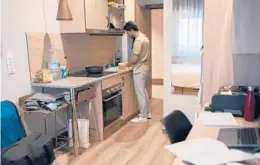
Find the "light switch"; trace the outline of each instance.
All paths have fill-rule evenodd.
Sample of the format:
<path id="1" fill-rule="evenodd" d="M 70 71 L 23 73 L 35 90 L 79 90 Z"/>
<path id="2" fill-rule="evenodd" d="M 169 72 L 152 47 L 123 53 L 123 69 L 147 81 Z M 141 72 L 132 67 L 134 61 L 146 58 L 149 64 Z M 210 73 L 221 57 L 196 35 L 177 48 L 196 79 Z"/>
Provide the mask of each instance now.
<path id="1" fill-rule="evenodd" d="M 12 52 L 8 52 L 7 55 L 7 64 L 8 74 L 11 75 L 11 74 L 15 74 L 15 67 L 13 53 Z"/>

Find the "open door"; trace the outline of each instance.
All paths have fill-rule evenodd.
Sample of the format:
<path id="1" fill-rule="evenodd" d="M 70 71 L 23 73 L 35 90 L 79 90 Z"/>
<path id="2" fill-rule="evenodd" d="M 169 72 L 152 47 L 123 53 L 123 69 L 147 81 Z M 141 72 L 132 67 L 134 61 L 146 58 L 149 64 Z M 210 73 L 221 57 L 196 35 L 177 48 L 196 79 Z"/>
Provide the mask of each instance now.
<path id="1" fill-rule="evenodd" d="M 151 46 L 152 44 L 152 40 L 151 35 L 152 37 L 151 30 L 151 11 L 150 9 L 143 6 L 141 6 L 137 3 L 136 2 L 135 13 L 135 21 L 140 31 L 147 35 L 150 40 L 150 44 Z M 150 58 L 149 65 L 150 69 L 149 78 L 147 84 L 147 91 L 150 99 L 152 96 L 152 61 L 152 50 L 150 45 Z"/>

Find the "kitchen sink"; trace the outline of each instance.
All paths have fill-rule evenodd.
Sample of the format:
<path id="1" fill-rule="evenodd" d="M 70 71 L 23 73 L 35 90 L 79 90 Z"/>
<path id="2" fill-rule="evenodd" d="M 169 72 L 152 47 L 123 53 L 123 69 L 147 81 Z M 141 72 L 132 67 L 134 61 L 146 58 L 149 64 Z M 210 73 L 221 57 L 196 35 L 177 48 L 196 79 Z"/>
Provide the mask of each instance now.
<path id="1" fill-rule="evenodd" d="M 110 72 L 117 73 L 119 69 L 117 68 L 119 67 L 110 67 L 106 69 L 105 68 L 104 72 Z"/>

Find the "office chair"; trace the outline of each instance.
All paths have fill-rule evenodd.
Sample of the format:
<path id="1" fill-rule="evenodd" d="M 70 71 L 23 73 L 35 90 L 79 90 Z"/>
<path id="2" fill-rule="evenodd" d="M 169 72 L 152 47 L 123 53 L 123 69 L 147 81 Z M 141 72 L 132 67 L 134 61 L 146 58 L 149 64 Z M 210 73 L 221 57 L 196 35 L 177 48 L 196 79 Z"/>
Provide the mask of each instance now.
<path id="1" fill-rule="evenodd" d="M 171 144 L 179 142 L 184 141 L 189 133 L 192 127 L 191 123 L 190 122 L 184 113 L 179 110 L 175 110 L 172 112 L 167 116 L 163 119 L 163 123 L 169 138 Z"/>

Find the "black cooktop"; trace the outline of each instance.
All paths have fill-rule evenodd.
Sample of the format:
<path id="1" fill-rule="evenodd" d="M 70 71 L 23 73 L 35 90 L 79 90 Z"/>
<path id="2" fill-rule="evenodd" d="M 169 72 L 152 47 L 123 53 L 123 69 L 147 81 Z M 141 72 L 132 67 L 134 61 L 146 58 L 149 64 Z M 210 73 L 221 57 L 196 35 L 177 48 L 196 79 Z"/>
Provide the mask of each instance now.
<path id="1" fill-rule="evenodd" d="M 109 75 L 112 74 L 114 74 L 114 72 L 104 72 L 92 74 L 90 74 L 85 71 L 81 71 L 79 72 L 75 72 L 70 74 L 69 76 L 76 77 L 92 77 L 96 78 Z"/>

